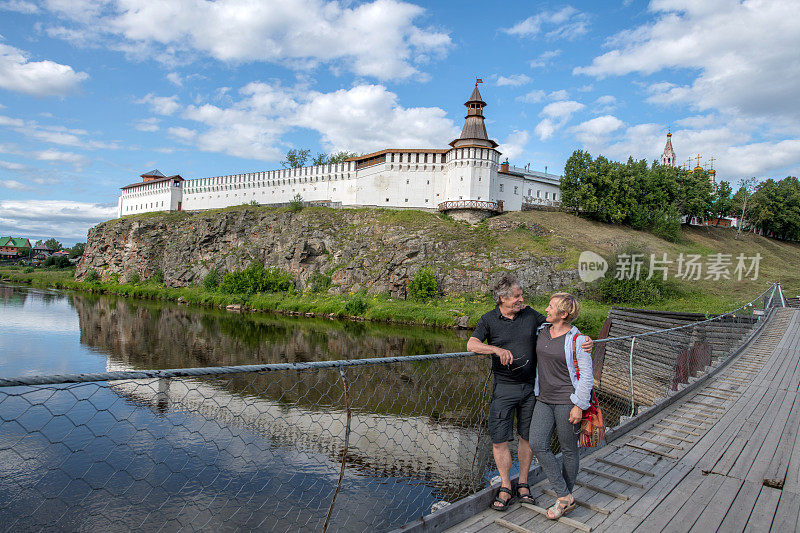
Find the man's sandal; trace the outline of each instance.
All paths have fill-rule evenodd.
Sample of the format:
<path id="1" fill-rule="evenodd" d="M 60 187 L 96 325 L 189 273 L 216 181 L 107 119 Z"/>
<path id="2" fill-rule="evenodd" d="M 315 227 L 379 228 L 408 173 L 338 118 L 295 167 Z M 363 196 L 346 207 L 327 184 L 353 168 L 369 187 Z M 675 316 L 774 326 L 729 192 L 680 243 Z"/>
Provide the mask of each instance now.
<path id="1" fill-rule="evenodd" d="M 557 503 L 547 509 L 547 518 L 552 520 L 556 520 L 560 518 L 569 512 L 573 510 L 576 506 L 575 502 L 574 497 L 570 496 L 570 500 L 567 502 L 557 498 Z"/>
<path id="2" fill-rule="evenodd" d="M 517 488 L 517 497 L 521 503 L 527 503 L 535 506 L 535 500 L 532 496 L 529 484 L 525 483 L 518 483 Z M 528 492 L 526 494 L 522 494 L 519 489 L 527 489 Z"/>
<path id="3" fill-rule="evenodd" d="M 497 497 L 493 501 L 490 506 L 493 509 L 497 511 L 505 512 L 508 508 L 513 502 L 513 494 L 511 489 L 501 486 L 499 489 Z M 509 496 L 509 498 L 505 500 L 499 497 L 501 493 L 507 493 Z"/>

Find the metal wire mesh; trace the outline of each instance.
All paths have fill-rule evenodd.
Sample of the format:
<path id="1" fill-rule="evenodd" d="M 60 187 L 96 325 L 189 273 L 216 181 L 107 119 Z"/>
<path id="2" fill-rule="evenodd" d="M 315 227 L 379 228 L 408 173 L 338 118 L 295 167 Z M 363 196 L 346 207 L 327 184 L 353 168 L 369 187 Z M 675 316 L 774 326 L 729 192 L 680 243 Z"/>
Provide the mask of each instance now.
<path id="1" fill-rule="evenodd" d="M 598 348 L 594 352 L 595 376 L 595 389 L 599 397 L 606 424 L 613 427 L 682 387 L 720 363 L 745 341 L 766 315 L 765 308 L 785 305 L 779 284 L 773 284 L 763 293 L 750 302 L 730 312 L 712 317 L 686 313 L 657 312 L 625 309 L 613 309 L 609 316 L 609 337 L 595 341 Z"/>
<path id="2" fill-rule="evenodd" d="M 427 513 L 436 500 L 454 501 L 484 486 L 492 468 L 491 447 L 484 428 L 490 394 L 489 366 L 485 357 L 460 353 L 348 361 L 130 372 L 110 366 L 107 374 L 0 380 L 0 529 L 7 531 L 43 529 L 76 530 L 134 529 L 153 530 L 271 530 L 386 531 Z M 775 301 L 780 288 L 775 285 L 752 302 L 731 313 L 666 329 L 664 318 L 623 312 L 612 337 L 595 341 L 604 348 L 595 384 L 609 426 L 614 426 L 719 362 L 744 341 Z"/>
<path id="3" fill-rule="evenodd" d="M 486 404 L 488 368 L 484 357 L 455 357 L 350 366 L 182 377 L 162 377 L 72 384 L 0 387 L 0 467 L 4 478 L 0 522 L 3 530 L 60 529 L 212 529 L 321 530 L 327 518 L 330 531 L 387 530 L 425 513 L 436 499 L 456 500 L 483 486 L 487 466 L 486 445 L 481 443 Z"/>

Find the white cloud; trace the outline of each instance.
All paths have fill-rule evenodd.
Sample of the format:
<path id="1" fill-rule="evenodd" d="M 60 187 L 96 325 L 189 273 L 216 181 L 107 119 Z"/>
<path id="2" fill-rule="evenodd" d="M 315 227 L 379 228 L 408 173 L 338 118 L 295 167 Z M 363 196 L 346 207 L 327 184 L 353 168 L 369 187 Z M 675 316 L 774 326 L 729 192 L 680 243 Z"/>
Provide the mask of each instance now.
<path id="1" fill-rule="evenodd" d="M 166 75 L 167 80 L 171 82 L 173 84 L 179 87 L 183 86 L 183 80 L 180 75 L 176 72 L 171 72 Z"/>
<path id="2" fill-rule="evenodd" d="M 547 116 L 553 118 L 562 118 L 569 119 L 572 114 L 586 107 L 585 105 L 576 101 L 566 100 L 560 100 L 549 104 L 544 107 L 541 113 L 543 116 Z"/>
<path id="3" fill-rule="evenodd" d="M 616 108 L 617 104 L 617 99 L 612 95 L 604 95 L 597 98 L 594 103 L 595 108 L 595 112 L 600 113 L 608 113 L 612 111 Z"/>
<path id="4" fill-rule="evenodd" d="M 56 162 L 64 162 L 72 164 L 78 168 L 82 168 L 86 163 L 86 158 L 78 154 L 68 152 L 64 152 L 52 149 L 46 149 L 48 150 L 35 151 L 30 154 L 36 159 L 41 161 Z"/>
<path id="5" fill-rule="evenodd" d="M 88 78 L 88 74 L 81 72 L 76 72 L 72 67 L 47 60 L 39 61 L 30 61 L 27 53 L 17 48 L 0 43 L 0 88 L 39 97 L 50 96 L 61 96 L 74 92 L 82 81 Z"/>
<path id="6" fill-rule="evenodd" d="M 163 96 L 157 96 L 151 93 L 149 93 L 144 97 L 135 101 L 135 103 L 144 104 L 149 104 L 153 112 L 162 115 L 173 115 L 180 107 L 177 96 L 175 95 L 167 97 Z"/>
<path id="7" fill-rule="evenodd" d="M 531 78 L 524 74 L 513 74 L 508 76 L 500 76 L 496 81 L 497 86 L 520 86 L 529 83 L 531 80 Z"/>
<path id="8" fill-rule="evenodd" d="M 159 125 L 160 119 L 153 117 L 137 120 L 134 124 L 134 129 L 145 132 L 154 132 L 159 130 Z"/>
<path id="9" fill-rule="evenodd" d="M 505 141 L 497 148 L 504 156 L 510 160 L 518 159 L 523 153 L 530 139 L 530 133 L 524 130 L 522 131 L 515 131 L 508 136 Z"/>
<path id="10" fill-rule="evenodd" d="M 1 200 L 0 205 L 0 233 L 47 235 L 53 235 L 60 239 L 65 238 L 85 240 L 89 228 L 98 223 L 116 217 L 116 207 L 84 202 L 54 200 L 50 201 L 30 200 Z"/>
<path id="11" fill-rule="evenodd" d="M 555 122 L 549 118 L 545 118 L 536 125 L 534 132 L 540 139 L 544 141 L 553 136 L 553 135 L 558 128 Z"/>
<path id="12" fill-rule="evenodd" d="M 329 152 L 343 150 L 365 152 L 390 147 L 437 147 L 458 136 L 459 130 L 442 109 L 433 107 L 404 108 L 399 103 L 396 95 L 381 85 L 364 84 L 328 93 L 309 91 L 305 86 L 285 87 L 280 85 L 253 82 L 239 90 L 240 98 L 226 107 L 204 103 L 186 106 L 180 113 L 181 117 L 206 126 L 197 128 L 173 127 L 168 129 L 169 134 L 185 143 L 190 143 L 203 150 L 222 153 L 259 160 L 274 161 L 281 158 L 289 146 L 282 141 L 282 136 L 293 129 L 302 128 L 318 131 L 324 149 Z"/>
<path id="13" fill-rule="evenodd" d="M 707 164 L 712 156 L 718 179 L 732 181 L 751 176 L 798 175 L 800 169 L 800 138 L 775 141 L 754 142 L 748 137 L 736 139 L 735 129 L 726 126 L 718 127 L 706 127 L 703 120 L 688 120 L 698 125 L 696 129 L 672 129 L 672 143 L 675 150 L 678 167 L 684 164 L 691 158 L 691 166 L 697 165 L 695 155 L 701 154 L 700 164 Z M 647 123 L 630 126 L 614 141 L 598 136 L 595 143 L 586 142 L 587 147 L 615 159 L 624 161 L 630 156 L 650 162 L 659 158 L 664 148 L 666 140 L 666 128 L 660 124 Z M 613 127 L 617 123 L 609 121 L 607 128 Z"/>
<path id="14" fill-rule="evenodd" d="M 75 147 L 85 149 L 119 149 L 117 142 L 106 142 L 87 139 L 88 132 L 81 129 L 72 129 L 57 125 L 42 125 L 34 121 L 28 121 L 0 115 L 0 126 L 5 126 L 21 134 L 34 139 L 49 143 Z"/>
<path id="15" fill-rule="evenodd" d="M 573 127 L 572 131 L 580 142 L 589 147 L 594 147 L 603 144 L 609 134 L 623 127 L 624 123 L 616 117 L 611 115 L 604 115 L 581 123 Z"/>
<path id="16" fill-rule="evenodd" d="M 23 0 L 7 0 L 0 3 L 0 10 L 17 12 L 25 14 L 33 14 L 41 12 L 36 4 Z"/>
<path id="17" fill-rule="evenodd" d="M 556 39 L 560 38 L 573 39 L 588 32 L 588 16 L 569 5 L 557 11 L 544 11 L 519 22 L 510 28 L 501 30 L 506 33 L 522 37 L 536 37 L 548 27 L 553 28 L 544 35 L 549 39 Z"/>
<path id="18" fill-rule="evenodd" d="M 530 67 L 533 68 L 545 67 L 549 64 L 551 60 L 560 55 L 562 51 L 559 49 L 555 49 L 557 50 L 552 50 L 543 52 L 538 58 L 533 60 L 529 62 Z"/>
<path id="19" fill-rule="evenodd" d="M 15 190 L 21 191 L 30 189 L 30 187 L 18 181 L 14 180 L 0 180 L 0 187 Z"/>
<path id="20" fill-rule="evenodd" d="M 594 59 L 591 65 L 577 68 L 573 71 L 599 77 L 634 73 L 649 75 L 665 69 L 693 69 L 699 72 L 691 84 L 679 85 L 665 81 L 653 83 L 650 101 L 658 103 L 689 104 L 700 110 L 716 109 L 734 115 L 747 116 L 764 120 L 795 121 L 800 117 L 800 63 L 797 59 L 800 48 L 800 21 L 795 0 L 774 0 L 767 2 L 755 0 L 720 0 L 710 3 L 687 0 L 663 0 L 650 3 L 650 9 L 656 17 L 655 22 L 623 32 L 609 42 L 613 49 Z"/>
<path id="21" fill-rule="evenodd" d="M 559 90 L 551 92 L 548 96 L 549 99 L 554 100 L 566 100 L 569 96 L 567 91 L 562 89 L 563 90 Z"/>
<path id="22" fill-rule="evenodd" d="M 542 141 L 551 137 L 566 124 L 574 113 L 585 108 L 585 105 L 576 101 L 566 100 L 561 100 L 549 104 L 544 107 L 540 114 L 544 119 L 537 124 L 534 131 Z"/>
<path id="23" fill-rule="evenodd" d="M 192 140 L 197 137 L 197 132 L 183 127 L 168 127 L 168 133 L 174 137 L 187 142 Z"/>
<path id="24" fill-rule="evenodd" d="M 279 2 L 255 2 L 248 0 L 230 0 L 215 2 L 200 0 L 123 0 L 103 2 L 88 6 L 88 12 L 62 0 L 57 7 L 50 1 L 49 8 L 72 20 L 73 28 L 66 25 L 49 28 L 49 35 L 77 42 L 110 40 L 112 47 L 133 55 L 152 57 L 169 64 L 203 54 L 230 63 L 261 61 L 283 64 L 291 68 L 304 69 L 324 64 L 349 70 L 358 75 L 387 79 L 407 78 L 421 75 L 418 67 L 434 57 L 442 57 L 453 44 L 446 31 L 418 25 L 414 22 L 425 14 L 423 7 L 395 0 L 377 0 L 362 4 L 339 1 L 309 0 L 283 0 Z"/>
<path id="25" fill-rule="evenodd" d="M 517 98 L 517 100 L 526 103 L 538 103 L 543 101 L 546 95 L 543 90 L 534 90 L 526 94 Z"/>
<path id="26" fill-rule="evenodd" d="M 391 147 L 438 147 L 459 135 L 459 130 L 442 109 L 433 107 L 405 108 L 399 105 L 396 95 L 381 85 L 360 85 L 348 90 L 342 90 L 331 93 L 311 93 L 304 104 L 299 107 L 292 120 L 296 125 L 315 129 L 320 132 L 323 144 L 328 151 L 348 150 L 355 151 L 368 151 Z"/>

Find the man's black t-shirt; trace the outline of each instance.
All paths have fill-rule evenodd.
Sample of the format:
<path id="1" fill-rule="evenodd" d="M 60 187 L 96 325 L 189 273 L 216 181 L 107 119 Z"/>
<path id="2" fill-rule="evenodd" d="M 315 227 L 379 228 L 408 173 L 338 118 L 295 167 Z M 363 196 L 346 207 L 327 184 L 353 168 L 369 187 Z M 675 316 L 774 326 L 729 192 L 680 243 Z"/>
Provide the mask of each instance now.
<path id="1" fill-rule="evenodd" d="M 510 365 L 502 365 L 498 356 L 492 355 L 492 368 L 496 381 L 516 383 L 533 383 L 535 378 L 536 358 L 535 352 L 537 328 L 546 321 L 546 317 L 528 306 L 525 307 L 511 320 L 502 315 L 498 306 L 482 316 L 472 336 L 491 345 L 511 351 L 514 359 Z"/>

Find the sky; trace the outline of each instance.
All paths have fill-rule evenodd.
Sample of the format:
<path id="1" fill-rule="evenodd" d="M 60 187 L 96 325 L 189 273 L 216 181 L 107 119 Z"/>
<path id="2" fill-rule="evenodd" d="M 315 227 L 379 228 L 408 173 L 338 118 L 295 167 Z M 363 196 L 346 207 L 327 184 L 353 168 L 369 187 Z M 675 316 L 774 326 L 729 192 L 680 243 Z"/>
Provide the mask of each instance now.
<path id="1" fill-rule="evenodd" d="M 115 217 L 119 187 L 140 181 L 139 175 L 153 168 L 188 179 L 278 169 L 287 150 L 308 148 L 314 153 L 346 150 L 362 154 L 386 148 L 444 147 L 459 134 L 465 113 L 464 104 L 479 76 L 488 133 L 512 164 L 560 174 L 568 157 L 578 148 L 618 160 L 659 158 L 670 127 L 678 163 L 699 155 L 701 164 L 712 161 L 719 178 L 736 186 L 742 177 L 779 178 L 800 173 L 800 0 L 669 0 L 606 2 L 469 1 L 405 2 L 401 1 L 247 0 L 0 0 L 0 235 L 58 239 L 66 244 L 85 240 L 89 227 Z"/>

